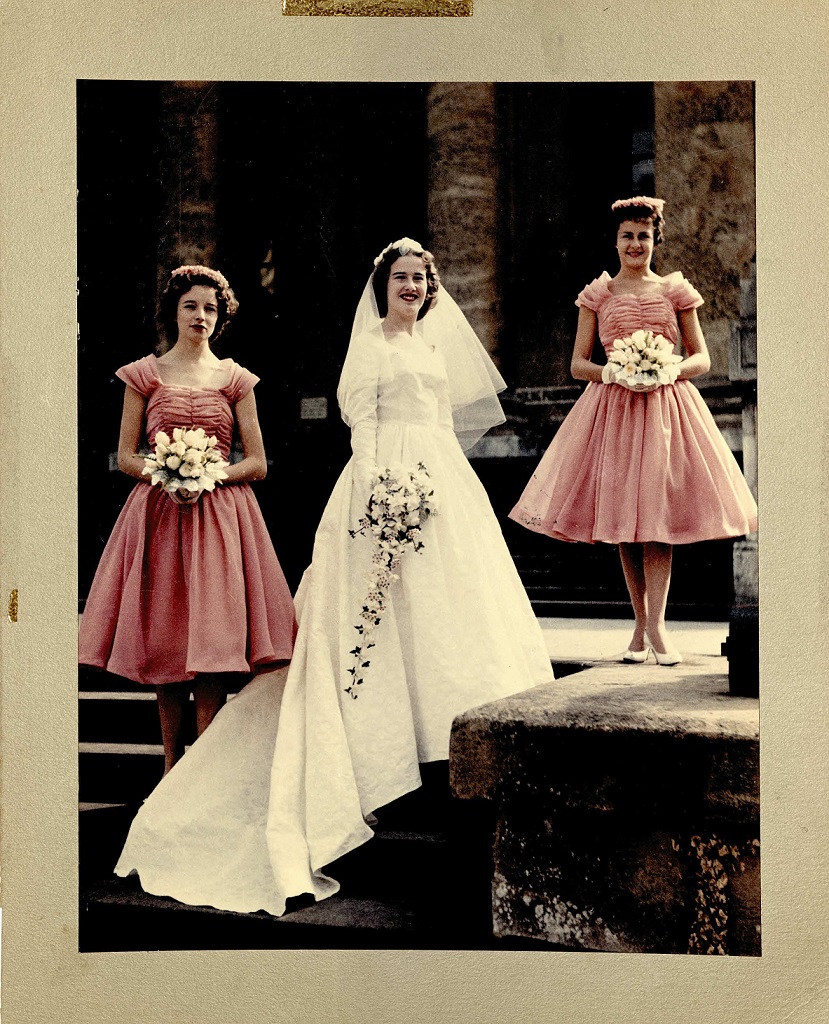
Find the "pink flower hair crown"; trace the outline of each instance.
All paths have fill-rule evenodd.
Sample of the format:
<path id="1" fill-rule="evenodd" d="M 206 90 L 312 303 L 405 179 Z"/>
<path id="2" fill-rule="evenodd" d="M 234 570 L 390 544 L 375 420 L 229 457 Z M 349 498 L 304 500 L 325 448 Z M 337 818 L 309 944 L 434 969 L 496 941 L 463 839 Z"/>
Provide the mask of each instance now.
<path id="1" fill-rule="evenodd" d="M 637 196 L 626 199 L 620 199 L 613 202 L 611 206 L 611 210 L 615 210 L 629 207 L 646 207 L 650 209 L 657 215 L 662 216 L 664 205 L 664 200 L 657 198 L 645 196 Z"/>
<path id="2" fill-rule="evenodd" d="M 201 276 L 206 277 L 215 282 L 220 289 L 229 289 L 229 283 L 225 277 L 218 271 L 211 268 L 199 265 L 186 265 L 176 268 L 170 275 L 171 279 L 180 276 Z"/>
<path id="3" fill-rule="evenodd" d="M 418 256 L 423 255 L 426 251 L 420 243 L 408 237 L 404 237 L 390 244 L 374 259 L 374 267 L 378 267 L 386 255 L 393 250 L 397 250 L 401 257 L 407 255 L 412 254 Z"/>

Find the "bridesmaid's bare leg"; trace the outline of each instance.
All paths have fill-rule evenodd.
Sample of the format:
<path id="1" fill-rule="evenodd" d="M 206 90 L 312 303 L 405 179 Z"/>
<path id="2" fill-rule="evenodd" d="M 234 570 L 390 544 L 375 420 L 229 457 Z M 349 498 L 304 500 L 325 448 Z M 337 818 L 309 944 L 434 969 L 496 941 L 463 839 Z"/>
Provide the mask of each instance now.
<path id="1" fill-rule="evenodd" d="M 189 699 L 190 685 L 186 683 L 172 683 L 157 686 L 156 689 L 162 739 L 165 758 L 164 774 L 165 776 L 183 755 L 185 748 L 183 726 L 184 714 Z"/>
<path id="2" fill-rule="evenodd" d="M 628 650 L 639 652 L 645 649 L 645 636 L 647 625 L 647 614 L 648 602 L 646 594 L 646 583 L 643 544 L 619 543 L 619 551 L 626 582 L 635 616 L 635 623 L 633 635 Z"/>
<path id="3" fill-rule="evenodd" d="M 650 642 L 654 649 L 663 654 L 673 649 L 668 637 L 665 625 L 665 612 L 671 576 L 672 556 L 672 545 L 655 542 L 647 542 L 643 545 L 644 551 L 643 562 L 648 611 L 646 621 L 647 631 Z"/>
<path id="4" fill-rule="evenodd" d="M 193 690 L 195 706 L 197 737 L 201 735 L 210 724 L 217 713 L 224 706 L 227 696 L 227 687 L 222 674 L 199 674 L 193 682 Z"/>

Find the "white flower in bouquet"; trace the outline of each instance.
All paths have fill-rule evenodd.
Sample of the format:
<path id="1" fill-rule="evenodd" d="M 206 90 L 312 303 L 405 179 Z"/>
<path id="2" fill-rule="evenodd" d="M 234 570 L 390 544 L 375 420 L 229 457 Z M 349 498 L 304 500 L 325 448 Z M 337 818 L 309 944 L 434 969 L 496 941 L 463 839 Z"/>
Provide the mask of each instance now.
<path id="1" fill-rule="evenodd" d="M 662 336 L 651 331 L 638 330 L 628 337 L 616 339 L 608 353 L 608 362 L 603 378 L 611 382 L 623 381 L 629 384 L 658 385 L 673 384 L 677 378 L 682 357 L 673 353 L 673 344 Z"/>
<path id="2" fill-rule="evenodd" d="M 151 477 L 151 485 L 159 484 L 168 494 L 181 489 L 197 492 L 214 490 L 216 484 L 227 478 L 226 468 L 230 465 L 222 457 L 217 447 L 218 441 L 217 436 L 208 436 L 202 427 L 196 428 L 174 428 L 172 440 L 164 431 L 157 432 L 155 438 L 155 449 L 152 455 L 145 457 L 142 473 Z"/>
<path id="3" fill-rule="evenodd" d="M 403 553 L 410 548 L 419 553 L 425 547 L 421 539 L 423 523 L 437 511 L 429 474 L 422 462 L 412 471 L 399 466 L 388 467 L 378 471 L 368 502 L 367 508 L 356 529 L 348 531 L 352 539 L 358 535 L 370 536 L 374 540 L 375 550 L 365 577 L 369 589 L 359 615 L 360 620 L 355 627 L 359 637 L 354 649 L 349 652 L 353 659 L 353 665 L 347 669 L 352 681 L 344 690 L 354 699 L 358 696 L 357 689 L 364 681 L 365 673 L 371 662 L 367 652 L 376 645 L 372 638 L 385 610 L 388 589 L 400 578 L 397 572 Z"/>

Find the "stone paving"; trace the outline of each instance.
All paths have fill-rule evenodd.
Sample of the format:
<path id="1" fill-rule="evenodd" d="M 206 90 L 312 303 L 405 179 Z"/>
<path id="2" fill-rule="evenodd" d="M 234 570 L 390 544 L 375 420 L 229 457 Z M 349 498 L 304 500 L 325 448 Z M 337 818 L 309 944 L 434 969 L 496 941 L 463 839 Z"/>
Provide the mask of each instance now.
<path id="1" fill-rule="evenodd" d="M 540 618 L 540 622 L 551 658 L 558 663 L 581 662 L 590 663 L 611 660 L 625 650 L 631 639 L 633 620 L 564 618 Z M 721 645 L 728 635 L 728 624 L 723 622 L 677 622 L 668 622 L 669 633 L 677 648 L 685 655 L 703 655 L 719 659 L 712 668 L 727 675 L 728 668 L 726 659 L 721 656 Z M 655 664 L 652 655 L 649 664 Z"/>

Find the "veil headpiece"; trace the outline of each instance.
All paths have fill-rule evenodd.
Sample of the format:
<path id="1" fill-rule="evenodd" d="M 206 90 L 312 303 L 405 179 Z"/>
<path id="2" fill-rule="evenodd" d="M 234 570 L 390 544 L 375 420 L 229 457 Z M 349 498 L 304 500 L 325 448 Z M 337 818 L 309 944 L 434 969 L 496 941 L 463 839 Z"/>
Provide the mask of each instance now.
<path id="1" fill-rule="evenodd" d="M 506 388 L 506 384 L 460 308 L 441 284 L 435 299 L 422 319 L 417 322 L 414 334 L 442 355 L 447 373 L 454 430 L 463 449 L 468 450 L 493 426 L 504 422 L 505 417 L 497 395 Z M 343 419 L 352 427 L 355 410 L 364 402 L 366 388 L 379 385 L 393 377 L 391 358 L 392 347 L 386 340 L 374 291 L 372 270 L 356 309 L 349 346 L 338 386 L 337 397 Z M 387 246 L 375 260 L 375 270 L 390 251 L 396 250 L 402 255 L 422 255 L 425 248 L 411 238 L 404 238 Z"/>

